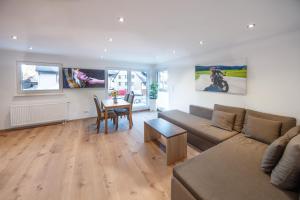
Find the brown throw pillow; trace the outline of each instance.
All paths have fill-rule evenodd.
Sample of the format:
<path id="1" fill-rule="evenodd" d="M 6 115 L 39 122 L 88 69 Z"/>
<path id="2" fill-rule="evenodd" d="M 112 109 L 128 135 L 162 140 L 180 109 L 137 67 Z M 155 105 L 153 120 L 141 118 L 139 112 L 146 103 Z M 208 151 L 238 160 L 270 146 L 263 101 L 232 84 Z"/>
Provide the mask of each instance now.
<path id="1" fill-rule="evenodd" d="M 269 173 L 272 171 L 279 161 L 282 156 L 287 145 L 291 139 L 300 133 L 300 126 L 296 126 L 288 131 L 287 133 L 277 139 L 270 145 L 268 147 L 265 152 L 261 163 L 261 167 L 264 172 Z"/>
<path id="2" fill-rule="evenodd" d="M 272 172 L 271 177 L 271 183 L 282 189 L 292 190 L 297 189 L 300 183 L 300 135 L 297 135 L 289 142 L 287 146 L 281 159 Z"/>
<path id="3" fill-rule="evenodd" d="M 243 126 L 244 120 L 245 115 L 246 111 L 244 108 L 235 107 L 227 106 L 216 104 L 214 106 L 214 110 L 221 111 L 229 113 L 232 113 L 236 115 L 234 124 L 233 129 L 234 130 L 241 132 Z"/>
<path id="4" fill-rule="evenodd" d="M 212 121 L 214 126 L 230 131 L 234 130 L 233 129 L 234 124 L 236 115 L 232 113 L 230 113 L 219 111 L 214 110 L 213 112 Z"/>
<path id="5" fill-rule="evenodd" d="M 264 143 L 270 144 L 271 143 L 279 137 L 280 135 L 281 122 L 277 121 L 263 119 L 250 116 L 247 119 L 247 123 L 245 129 L 245 135 L 248 137 L 255 139 Z"/>

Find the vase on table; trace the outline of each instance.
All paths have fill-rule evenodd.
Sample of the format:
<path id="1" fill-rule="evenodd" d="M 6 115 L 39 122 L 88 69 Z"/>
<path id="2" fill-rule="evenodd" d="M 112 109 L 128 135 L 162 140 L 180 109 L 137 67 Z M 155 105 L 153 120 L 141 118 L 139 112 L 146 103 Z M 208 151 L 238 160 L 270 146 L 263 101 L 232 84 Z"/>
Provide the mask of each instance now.
<path id="1" fill-rule="evenodd" d="M 113 97 L 113 101 L 115 104 L 119 101 L 117 101 L 117 97 Z"/>

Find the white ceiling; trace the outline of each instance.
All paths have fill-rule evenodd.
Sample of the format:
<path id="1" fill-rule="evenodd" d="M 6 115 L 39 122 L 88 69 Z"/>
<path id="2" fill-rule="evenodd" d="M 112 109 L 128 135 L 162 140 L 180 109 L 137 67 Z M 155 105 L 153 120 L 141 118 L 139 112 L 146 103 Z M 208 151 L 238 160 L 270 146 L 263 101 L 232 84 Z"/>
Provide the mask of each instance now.
<path id="1" fill-rule="evenodd" d="M 226 46 L 230 46 L 257 39 L 295 30 L 300 29 L 300 0 L 295 0 L 0 0 L 0 48 L 28 51 L 29 46 L 33 47 L 33 52 L 78 56 L 100 59 L 101 55 L 107 60 L 118 60 L 156 64 L 191 55 L 202 53 Z M 245 27 L 250 23 L 256 23 L 255 30 L 251 31 Z M 122 15 L 126 21 L 121 25 L 117 19 Z M 11 40 L 11 35 L 18 35 L 18 40 Z M 203 46 L 199 45 L 200 40 L 206 41 Z M 108 41 L 109 37 L 113 37 L 113 42 Z M 102 50 L 108 49 L 107 54 Z M 177 51 L 175 56 L 173 50 Z"/>

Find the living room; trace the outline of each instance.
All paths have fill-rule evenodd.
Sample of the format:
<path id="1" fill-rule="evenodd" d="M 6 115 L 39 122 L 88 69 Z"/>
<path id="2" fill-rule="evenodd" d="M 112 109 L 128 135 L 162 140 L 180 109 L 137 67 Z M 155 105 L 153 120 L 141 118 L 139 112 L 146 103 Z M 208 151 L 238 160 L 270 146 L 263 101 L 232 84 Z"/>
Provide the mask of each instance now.
<path id="1" fill-rule="evenodd" d="M 216 199 L 299 199 L 300 179 L 300 134 L 299 80 L 300 68 L 300 2 L 296 0 L 280 1 L 245 1 L 229 0 L 221 2 L 213 1 L 126 1 L 78 1 L 62 0 L 58 1 L 36 0 L 23 1 L 5 0 L 0 2 L 0 86 L 1 90 L 0 123 L 0 199 L 170 199 L 175 200 Z"/>

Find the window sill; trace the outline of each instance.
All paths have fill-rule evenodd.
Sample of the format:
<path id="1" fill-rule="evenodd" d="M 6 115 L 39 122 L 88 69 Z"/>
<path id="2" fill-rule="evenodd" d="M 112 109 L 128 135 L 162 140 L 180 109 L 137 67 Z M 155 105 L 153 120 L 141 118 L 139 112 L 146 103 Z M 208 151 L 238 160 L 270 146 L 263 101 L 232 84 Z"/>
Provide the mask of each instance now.
<path id="1" fill-rule="evenodd" d="M 35 96 L 51 96 L 64 95 L 64 93 L 60 92 L 62 93 L 29 93 L 17 94 L 13 96 L 15 97 L 20 97 Z"/>

